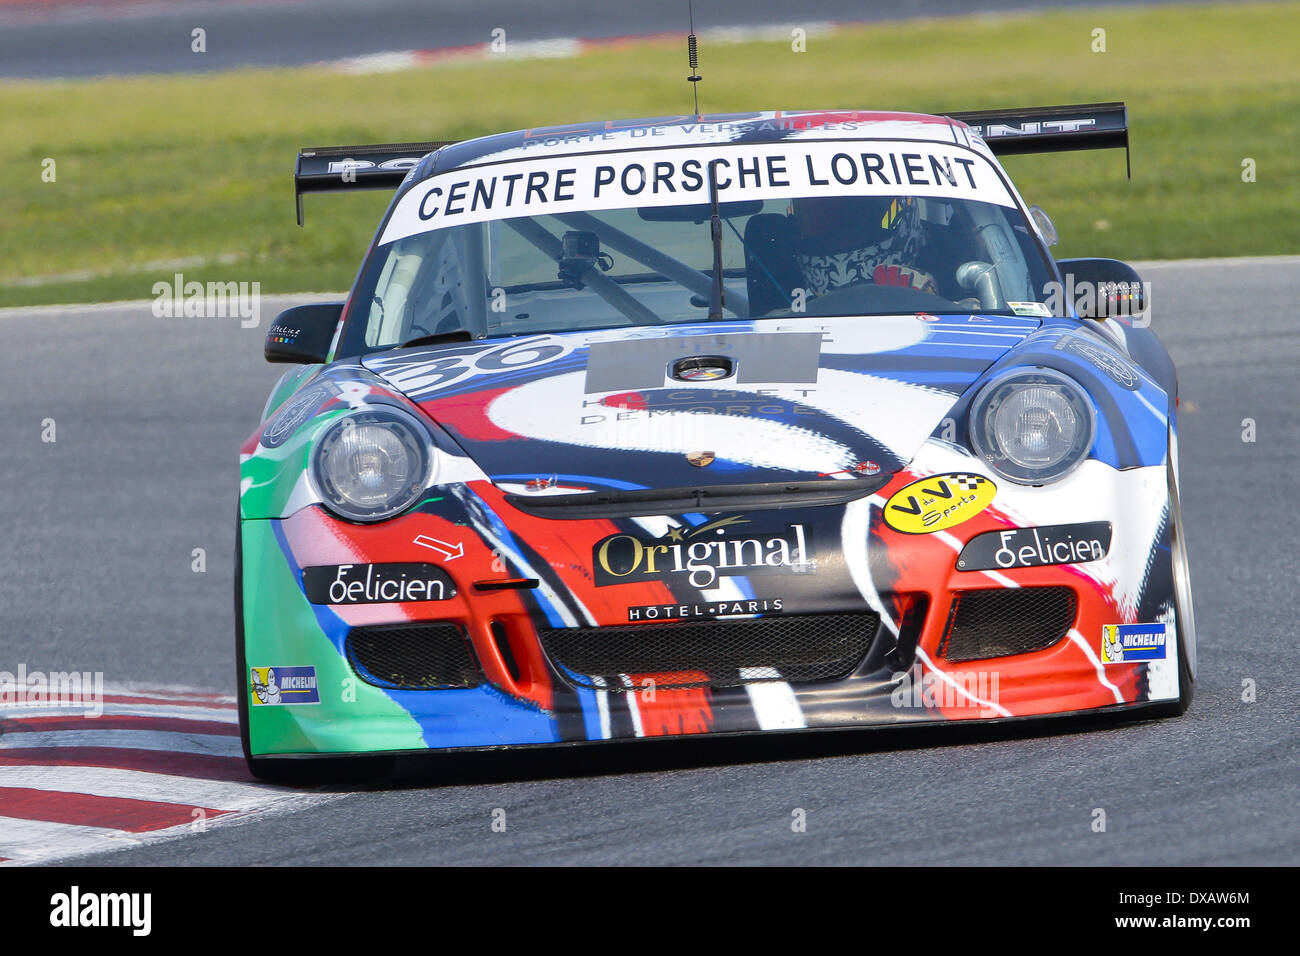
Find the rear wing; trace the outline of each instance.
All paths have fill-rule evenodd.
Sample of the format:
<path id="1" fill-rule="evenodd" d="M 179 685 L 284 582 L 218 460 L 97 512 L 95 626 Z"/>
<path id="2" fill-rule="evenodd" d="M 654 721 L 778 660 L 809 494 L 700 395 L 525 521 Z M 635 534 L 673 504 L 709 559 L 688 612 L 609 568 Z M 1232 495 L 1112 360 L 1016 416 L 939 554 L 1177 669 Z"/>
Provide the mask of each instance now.
<path id="1" fill-rule="evenodd" d="M 963 122 L 981 136 L 994 154 L 1003 155 L 1095 149 L 1124 148 L 1126 153 L 1126 170 L 1131 179 L 1127 111 L 1123 102 L 999 110 L 968 111 L 948 114 L 950 118 Z"/>
<path id="2" fill-rule="evenodd" d="M 1000 110 L 968 111 L 948 114 L 951 119 L 961 121 L 982 137 L 994 154 L 1000 155 L 1092 149 L 1125 148 L 1127 166 L 1129 145 L 1126 105 L 1121 102 Z M 362 189 L 396 188 L 425 155 L 453 143 L 444 141 L 305 148 L 299 151 L 295 173 L 295 197 L 298 226 L 304 225 L 302 197 L 305 193 Z"/>
<path id="3" fill-rule="evenodd" d="M 299 227 L 304 223 L 302 197 L 304 193 L 364 189 L 396 188 L 415 165 L 427 154 L 449 144 L 445 142 L 418 142 L 412 143 L 304 148 L 299 152 L 294 176 L 297 219 Z"/>

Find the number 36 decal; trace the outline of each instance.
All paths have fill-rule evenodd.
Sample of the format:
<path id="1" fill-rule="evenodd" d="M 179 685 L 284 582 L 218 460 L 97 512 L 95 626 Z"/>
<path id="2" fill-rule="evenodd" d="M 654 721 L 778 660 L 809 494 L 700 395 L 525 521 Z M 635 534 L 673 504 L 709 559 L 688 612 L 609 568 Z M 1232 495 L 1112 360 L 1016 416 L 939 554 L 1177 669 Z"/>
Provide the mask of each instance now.
<path id="1" fill-rule="evenodd" d="M 469 343 L 462 346 L 439 348 L 435 356 L 418 357 L 399 355 L 366 361 L 366 365 L 389 381 L 412 399 L 419 401 L 438 391 L 469 377 L 543 365 L 556 360 L 572 351 L 572 345 L 561 338 L 543 335 L 489 345 Z"/>

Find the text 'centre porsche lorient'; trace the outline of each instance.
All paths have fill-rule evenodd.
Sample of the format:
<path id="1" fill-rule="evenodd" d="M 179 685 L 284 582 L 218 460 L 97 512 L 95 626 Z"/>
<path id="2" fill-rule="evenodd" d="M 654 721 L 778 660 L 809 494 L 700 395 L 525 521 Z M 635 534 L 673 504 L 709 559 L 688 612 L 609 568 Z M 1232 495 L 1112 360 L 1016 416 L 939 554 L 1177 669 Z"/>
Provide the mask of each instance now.
<path id="1" fill-rule="evenodd" d="M 1128 266 L 1108 259 L 1053 261 L 1051 221 L 1019 198 L 995 154 L 1128 145 L 1120 103 L 947 117 L 891 113 L 769 113 L 602 123 L 511 133 L 466 142 L 307 150 L 298 159 L 299 216 L 304 192 L 383 186 L 397 191 L 346 303 L 292 308 L 270 329 L 267 358 L 299 363 L 274 389 L 261 424 L 242 449 L 236 598 L 243 740 L 254 771 L 268 775 L 300 758 L 581 742 L 625 738 L 1005 719 L 1101 711 L 1181 712 L 1190 699 L 1196 648 L 1177 499 L 1176 382 L 1172 362 L 1141 318 L 1140 282 Z"/>

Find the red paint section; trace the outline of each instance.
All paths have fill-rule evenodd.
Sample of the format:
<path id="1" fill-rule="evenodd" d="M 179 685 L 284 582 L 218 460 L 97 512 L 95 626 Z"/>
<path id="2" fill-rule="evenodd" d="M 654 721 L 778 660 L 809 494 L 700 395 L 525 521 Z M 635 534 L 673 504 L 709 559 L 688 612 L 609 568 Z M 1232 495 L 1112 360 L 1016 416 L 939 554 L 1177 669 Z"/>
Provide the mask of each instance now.
<path id="1" fill-rule="evenodd" d="M 601 404 L 610 407 L 642 411 L 649 407 L 644 393 L 633 391 L 608 396 L 601 400 Z"/>
<path id="2" fill-rule="evenodd" d="M 230 711 L 235 707 L 234 703 L 228 699 L 215 698 L 209 699 L 164 699 L 134 695 L 117 695 L 107 694 L 102 698 L 105 704 L 173 706 L 190 708 L 199 707 Z"/>
<path id="3" fill-rule="evenodd" d="M 231 811 L 195 807 L 179 804 L 67 792 L 22 788 L 0 787 L 0 816 L 45 822 L 117 829 L 134 833 L 154 831 L 193 822 L 195 809 L 202 809 L 204 817 L 221 816 Z"/>
<path id="4" fill-rule="evenodd" d="M 133 685 L 131 687 L 119 689 L 121 693 L 128 693 L 144 697 L 159 703 L 167 703 L 179 701 L 210 701 L 225 704 L 229 707 L 233 702 L 229 695 L 214 692 L 192 691 L 186 691 L 162 686 L 156 687 Z"/>
<path id="5" fill-rule="evenodd" d="M 20 718 L 5 721 L 4 728 L 6 733 L 43 731 L 78 730 L 131 730 L 164 731 L 237 737 L 239 733 L 237 725 L 220 722 L 146 716 L 119 716 L 107 715 L 97 718 L 75 714 L 34 718 Z"/>
<path id="6" fill-rule="evenodd" d="M 547 710 L 553 703 L 552 689 L 541 659 L 520 661 L 525 672 L 516 682 L 498 651 L 491 629 L 492 621 L 502 621 L 513 634 L 528 617 L 520 592 L 507 589 L 487 592 L 474 589 L 474 581 L 503 580 L 518 574 L 505 566 L 476 530 L 428 512 L 418 511 L 387 522 L 367 526 L 344 524 L 316 507 L 303 509 L 284 521 L 282 527 L 296 563 L 302 566 L 349 563 L 426 562 L 442 568 L 454 580 L 457 596 L 442 601 L 408 602 L 350 607 L 333 605 L 330 610 L 350 626 L 418 620 L 449 620 L 461 623 L 466 629 L 488 681 Z M 461 547 L 461 555 L 451 558 L 437 550 L 414 543 L 421 536 Z M 474 490 L 493 487 L 488 482 L 473 483 Z"/>
<path id="7" fill-rule="evenodd" d="M 707 733 L 712 729 L 713 717 L 709 689 L 705 687 L 690 688 L 657 689 L 652 700 L 646 700 L 642 691 L 637 689 L 635 703 L 640 715 L 643 733 L 648 737 Z M 708 682 L 709 676 L 701 672 L 675 672 L 668 673 L 628 674 L 633 686 L 640 689 L 644 680 L 653 680 L 657 684 L 690 681 Z"/>
<path id="8" fill-rule="evenodd" d="M 204 779 L 251 783 L 255 782 L 242 758 L 107 747 L 41 747 L 37 748 L 13 748 L 0 751 L 0 765 L 7 766 L 39 765 L 44 766 L 83 766 L 145 771 Z"/>
<path id="9" fill-rule="evenodd" d="M 453 435 L 476 441 L 495 441 L 518 440 L 524 436 L 499 428 L 488 416 L 488 409 L 493 401 L 500 396 L 513 390 L 514 386 L 476 391 L 422 402 L 418 407 Z"/>
<path id="10" fill-rule="evenodd" d="M 1046 649 L 1018 656 L 951 663 L 938 655 L 955 592 L 1003 588 L 998 578 L 979 572 L 959 572 L 955 567 L 958 552 L 945 537 L 963 544 L 977 535 L 1016 526 L 992 504 L 944 533 L 906 534 L 887 526 L 876 509 L 872 520 L 873 554 L 880 557 L 880 589 L 885 598 L 908 593 L 929 595 L 929 608 L 918 643 L 939 669 L 962 685 L 994 689 L 993 701 L 1017 717 L 1110 706 L 1139 699 L 1141 664 L 1102 666 L 1101 672 L 1085 650 L 1069 637 Z M 1022 586 L 1067 586 L 1074 591 L 1077 603 L 1075 628 L 1098 658 L 1102 624 L 1134 622 L 1121 612 L 1113 592 L 1073 566 L 1062 565 L 1008 570 L 998 573 Z M 948 720 L 975 719 L 993 715 L 953 691 L 944 702 L 958 706 L 926 704 L 936 718 Z M 903 470 L 879 494 L 885 501 L 896 490 L 923 476 Z"/>

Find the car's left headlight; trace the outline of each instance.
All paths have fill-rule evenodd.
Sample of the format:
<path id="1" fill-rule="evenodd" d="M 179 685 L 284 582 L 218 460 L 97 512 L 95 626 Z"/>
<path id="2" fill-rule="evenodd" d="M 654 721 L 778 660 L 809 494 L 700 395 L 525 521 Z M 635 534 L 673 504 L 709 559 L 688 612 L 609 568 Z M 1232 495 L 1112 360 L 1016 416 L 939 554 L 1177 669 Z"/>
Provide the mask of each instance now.
<path id="1" fill-rule="evenodd" d="M 1010 372 L 993 380 L 978 393 L 971 407 L 969 432 L 973 449 L 997 473 L 1015 482 L 1036 485 L 1059 480 L 1075 468 L 1088 454 L 1095 438 L 1096 425 L 1091 401 L 1080 385 L 1064 374 L 1049 369 L 1020 370 Z"/>
<path id="2" fill-rule="evenodd" d="M 374 407 L 350 412 L 330 425 L 318 440 L 311 462 L 312 476 L 326 509 L 350 521 L 371 522 L 394 516 L 412 505 L 433 478 L 434 453 L 425 428 L 410 415 L 395 408 Z"/>

